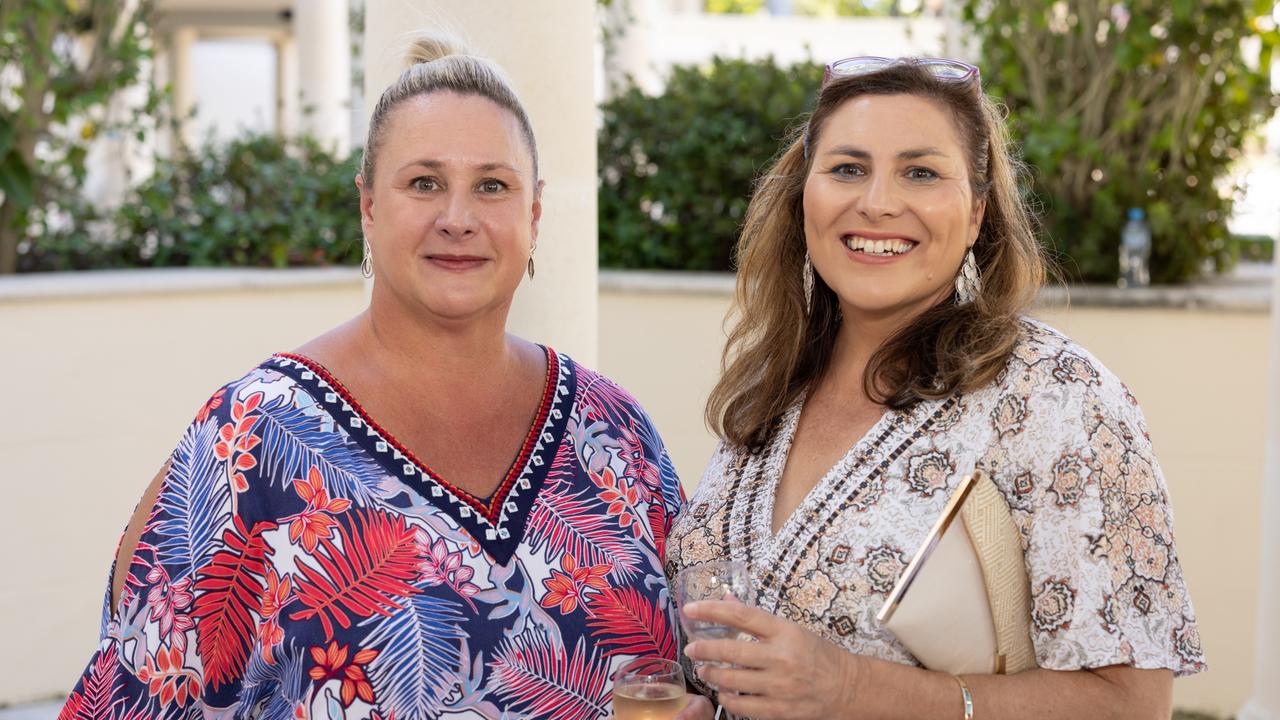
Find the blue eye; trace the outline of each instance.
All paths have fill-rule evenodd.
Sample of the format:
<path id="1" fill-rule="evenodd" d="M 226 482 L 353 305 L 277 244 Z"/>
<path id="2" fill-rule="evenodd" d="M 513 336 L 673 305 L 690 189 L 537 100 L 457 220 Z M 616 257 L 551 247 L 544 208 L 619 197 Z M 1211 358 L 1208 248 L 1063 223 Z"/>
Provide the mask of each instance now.
<path id="1" fill-rule="evenodd" d="M 912 167 L 907 172 L 907 177 L 912 180 L 933 180 L 939 177 L 938 173 L 930 169 L 922 167 Z"/>
<path id="2" fill-rule="evenodd" d="M 859 165 L 846 163 L 835 166 L 830 172 L 837 177 L 850 178 L 865 175 L 865 171 L 863 167 Z"/>

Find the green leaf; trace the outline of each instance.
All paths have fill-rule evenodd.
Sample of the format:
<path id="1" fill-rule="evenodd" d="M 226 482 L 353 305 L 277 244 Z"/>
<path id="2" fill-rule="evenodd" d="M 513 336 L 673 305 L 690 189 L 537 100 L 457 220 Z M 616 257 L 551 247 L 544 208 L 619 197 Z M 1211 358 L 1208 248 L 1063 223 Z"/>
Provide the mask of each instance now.
<path id="1" fill-rule="evenodd" d="M 0 188 L 5 194 L 5 202 L 12 202 L 21 208 L 30 207 L 35 203 L 34 178 L 28 166 L 17 153 L 10 152 L 0 160 Z"/>

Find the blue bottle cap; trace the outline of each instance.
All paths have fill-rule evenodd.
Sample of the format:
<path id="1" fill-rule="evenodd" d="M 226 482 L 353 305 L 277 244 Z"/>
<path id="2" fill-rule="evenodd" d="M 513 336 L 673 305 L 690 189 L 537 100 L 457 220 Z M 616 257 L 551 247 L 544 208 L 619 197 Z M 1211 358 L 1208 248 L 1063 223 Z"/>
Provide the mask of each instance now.
<path id="1" fill-rule="evenodd" d="M 1128 219 L 1132 221 L 1139 221 L 1145 219 L 1145 211 L 1141 208 L 1131 208 L 1128 212 Z"/>

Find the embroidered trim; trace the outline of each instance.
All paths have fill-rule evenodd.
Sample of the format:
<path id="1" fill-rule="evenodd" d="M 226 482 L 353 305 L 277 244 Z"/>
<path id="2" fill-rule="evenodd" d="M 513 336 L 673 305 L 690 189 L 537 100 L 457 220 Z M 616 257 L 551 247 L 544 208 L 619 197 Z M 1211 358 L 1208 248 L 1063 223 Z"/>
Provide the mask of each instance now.
<path id="1" fill-rule="evenodd" d="M 344 385 L 325 368 L 310 358 L 292 353 L 276 353 L 267 363 L 293 377 L 316 398 L 345 430 L 392 474 L 424 498 L 458 521 L 500 562 L 506 563 L 518 543 L 525 521 L 563 437 L 576 387 L 571 361 L 544 347 L 547 358 L 546 380 L 539 408 L 525 440 L 499 486 L 488 500 L 478 498 L 451 484 L 428 466 L 370 416 Z"/>

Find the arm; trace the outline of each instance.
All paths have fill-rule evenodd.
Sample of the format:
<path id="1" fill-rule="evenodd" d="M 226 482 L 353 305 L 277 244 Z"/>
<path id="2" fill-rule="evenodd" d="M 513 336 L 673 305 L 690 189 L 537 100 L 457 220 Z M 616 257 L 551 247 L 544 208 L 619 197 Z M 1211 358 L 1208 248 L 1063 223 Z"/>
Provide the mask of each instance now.
<path id="1" fill-rule="evenodd" d="M 1144 670 L 1122 665 L 1072 671 L 1032 670 L 1015 675 L 977 675 L 964 677 L 974 703 L 974 717 L 989 720 L 1035 717 L 1045 720 L 1088 717 L 1100 719 L 1168 719 L 1172 712 L 1172 672 L 1166 669 Z M 860 687 L 856 689 L 858 717 L 889 718 L 927 717 L 963 718 L 962 697 L 958 683 L 950 675 L 869 658 L 847 655 L 853 662 L 864 661 L 865 674 L 859 677 Z"/>
<path id="2" fill-rule="evenodd" d="M 700 677 L 720 690 L 719 702 L 731 713 L 766 720 L 774 718 L 849 718 L 884 720 L 964 717 L 961 689 L 953 676 L 849 653 L 795 624 L 734 601 L 712 601 L 692 604 L 685 611 L 690 617 L 731 625 L 758 638 L 758 643 L 733 640 L 697 641 L 686 647 L 686 655 L 695 660 L 729 663 L 738 667 L 701 666 Z M 1058 718 L 1168 718 L 1171 712 L 1172 673 L 1167 670 L 1143 670 L 1118 665 L 1095 669 L 1070 671 L 1033 670 L 1014 676 L 965 676 L 974 704 L 974 717 L 989 720 L 1035 717 L 1050 720 Z"/>
<path id="3" fill-rule="evenodd" d="M 150 483 L 136 508 L 117 549 L 116 560 L 114 568 L 110 601 L 110 608 L 116 608 L 130 571 L 130 561 L 133 557 L 162 487 L 164 479 L 171 467 L 171 461 L 167 461 Z"/>
<path id="4" fill-rule="evenodd" d="M 108 621 L 95 651 L 59 717 L 77 720 L 123 715 L 169 718 L 187 717 L 198 704 L 211 711 L 237 694 L 254 627 L 244 628 L 241 619 L 254 620 L 257 603 L 246 613 L 238 613 L 225 599 L 232 597 L 220 568 L 235 568 L 258 559 L 265 551 L 256 534 L 240 545 L 243 523 L 235 514 L 227 469 L 230 456 L 220 457 L 216 448 L 229 442 L 218 433 L 223 425 L 233 426 L 223 413 L 203 413 L 186 431 L 170 460 L 147 488 L 121 541 L 112 580 Z M 250 588 L 256 576 L 238 572 L 231 581 Z"/>

